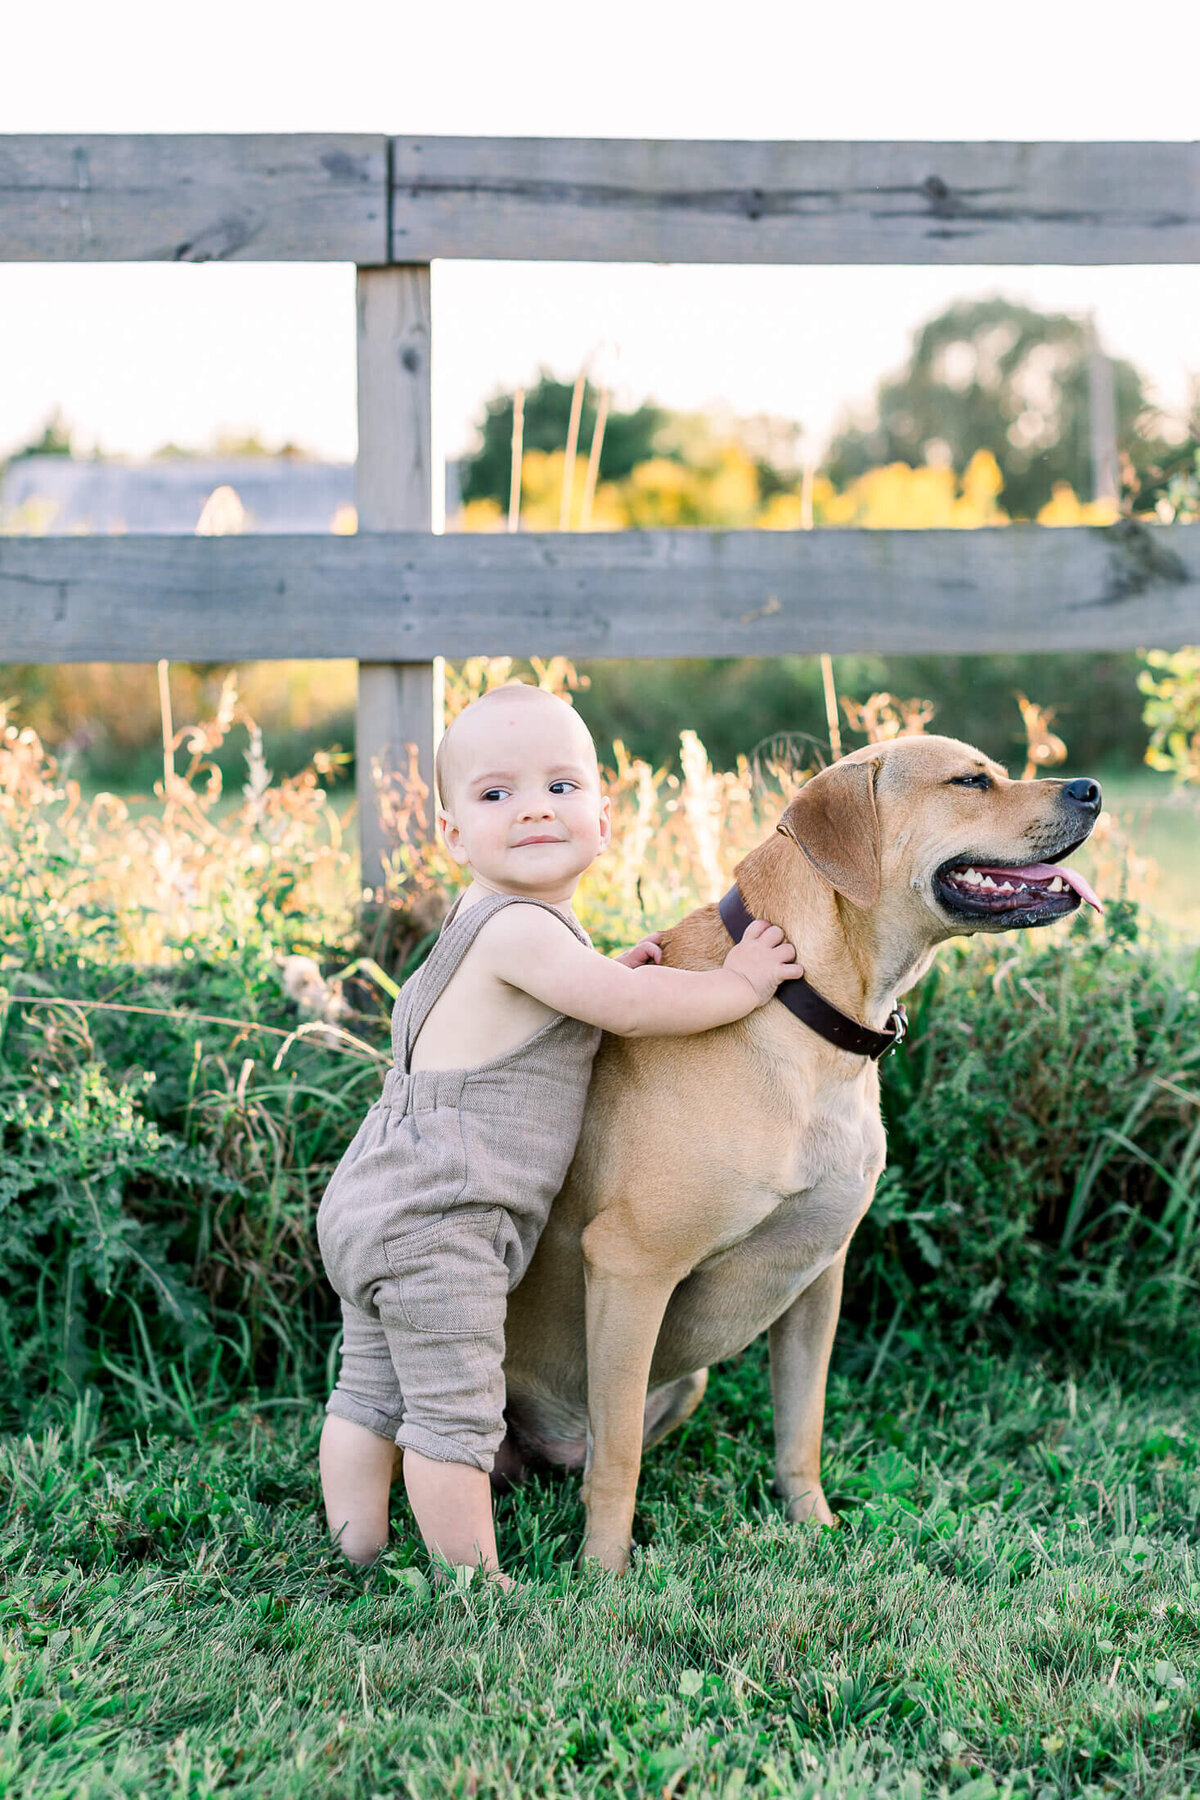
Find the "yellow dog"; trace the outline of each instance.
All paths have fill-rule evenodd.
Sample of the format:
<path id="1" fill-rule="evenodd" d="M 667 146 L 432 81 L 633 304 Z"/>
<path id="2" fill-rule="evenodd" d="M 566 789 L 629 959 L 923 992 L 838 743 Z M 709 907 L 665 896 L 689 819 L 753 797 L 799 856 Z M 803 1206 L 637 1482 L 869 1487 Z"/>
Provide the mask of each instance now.
<path id="1" fill-rule="evenodd" d="M 524 1280 L 510 1298 L 507 1326 L 508 1437 L 496 1473 L 511 1479 L 532 1463 L 585 1467 L 586 1552 L 614 1571 L 626 1566 L 641 1453 L 693 1411 L 704 1392 L 708 1366 L 769 1331 L 778 1485 L 791 1519 L 833 1523 L 819 1480 L 825 1386 L 849 1241 L 869 1205 L 886 1156 L 873 1056 L 839 1048 L 774 1001 L 735 1024 L 689 1038 L 605 1039 L 595 1064 L 583 1130 L 572 1168 Z M 979 751 L 949 738 L 919 735 L 860 750 L 812 778 L 786 810 L 776 834 L 742 861 L 735 874 L 747 909 L 783 928 L 813 989 L 848 1021 L 882 1033 L 901 996 L 927 971 L 939 943 L 952 936 L 1046 925 L 1097 899 L 1060 860 L 1087 839 L 1101 808 L 1100 788 L 1091 780 L 1014 781 Z M 690 969 L 719 968 L 731 939 L 714 904 L 696 910 L 664 937 L 664 962 Z"/>

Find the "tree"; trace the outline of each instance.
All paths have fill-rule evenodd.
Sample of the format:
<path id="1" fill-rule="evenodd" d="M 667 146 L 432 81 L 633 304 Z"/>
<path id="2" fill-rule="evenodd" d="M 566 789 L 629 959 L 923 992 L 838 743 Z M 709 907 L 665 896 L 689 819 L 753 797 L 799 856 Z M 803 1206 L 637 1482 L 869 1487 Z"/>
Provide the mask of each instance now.
<path id="1" fill-rule="evenodd" d="M 991 451 L 1003 476 L 1001 504 L 1010 517 L 1032 519 L 1051 498 L 1056 484 L 1065 483 L 1080 497 L 1090 497 L 1093 485 L 1089 423 L 1089 334 L 1086 322 L 1064 315 L 1046 314 L 999 297 L 956 303 L 917 331 L 907 367 L 896 377 L 879 383 L 872 420 L 848 422 L 836 436 L 824 468 L 839 489 L 870 468 L 902 461 L 914 466 L 944 462 L 961 476 L 977 451 Z M 1135 467 L 1143 465 L 1151 448 L 1143 428 L 1149 411 L 1142 375 L 1129 362 L 1113 359 L 1118 446 Z"/>
<path id="2" fill-rule="evenodd" d="M 514 396 L 503 392 L 488 400 L 480 431 L 480 446 L 460 463 L 461 490 L 464 503 L 488 497 L 507 508 L 511 473 Z M 655 440 L 669 415 L 652 403 L 644 403 L 631 412 L 609 410 L 600 458 L 600 479 L 619 480 L 656 454 Z M 524 397 L 523 449 L 547 452 L 562 451 L 567 441 L 574 384 L 560 382 L 543 369 Z M 595 426 L 598 392 L 590 382 L 585 385 L 579 432 L 580 453 L 585 462 Z"/>
<path id="3" fill-rule="evenodd" d="M 12 453 L 10 461 L 14 462 L 35 456 L 72 456 L 71 428 L 59 409 L 55 408 L 47 417 L 39 436 Z"/>

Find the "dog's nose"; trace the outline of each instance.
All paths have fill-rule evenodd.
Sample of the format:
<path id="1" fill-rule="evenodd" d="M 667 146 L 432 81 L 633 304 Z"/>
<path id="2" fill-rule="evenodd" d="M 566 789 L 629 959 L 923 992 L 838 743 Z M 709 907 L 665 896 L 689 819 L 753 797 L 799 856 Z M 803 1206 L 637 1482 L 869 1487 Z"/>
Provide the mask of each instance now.
<path id="1" fill-rule="evenodd" d="M 1094 813 L 1100 813 L 1102 802 L 1102 791 L 1099 783 L 1089 778 L 1077 778 L 1066 783 L 1063 790 L 1064 797 Z"/>

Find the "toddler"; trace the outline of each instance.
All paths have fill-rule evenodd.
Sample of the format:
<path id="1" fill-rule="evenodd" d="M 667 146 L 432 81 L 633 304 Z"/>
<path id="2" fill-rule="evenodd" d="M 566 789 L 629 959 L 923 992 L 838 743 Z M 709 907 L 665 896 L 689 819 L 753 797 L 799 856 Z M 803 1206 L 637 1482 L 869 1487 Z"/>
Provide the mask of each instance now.
<path id="1" fill-rule="evenodd" d="M 344 1313 L 341 1367 L 321 1438 L 320 1467 L 328 1525 L 351 1561 L 369 1562 L 387 1542 L 389 1486 L 399 1445 L 407 1494 L 426 1547 L 457 1565 L 478 1565 L 499 1578 L 488 1475 L 504 1432 L 504 1327 L 508 1292 L 520 1280 L 575 1151 L 592 1061 L 603 1029 L 625 1036 L 695 1033 L 734 1021 L 771 999 L 780 981 L 800 972 L 779 928 L 756 921 L 718 970 L 698 972 L 662 968 L 659 933 L 612 960 L 593 950 L 570 905 L 580 877 L 610 840 L 610 801 L 602 794 L 594 745 L 579 715 L 566 702 L 535 688 L 514 684 L 487 693 L 455 718 L 438 750 L 439 826 L 451 856 L 471 874 L 428 959 L 404 986 L 392 1015 L 394 1066 L 328 1185 L 317 1219 L 321 1254 Z"/>

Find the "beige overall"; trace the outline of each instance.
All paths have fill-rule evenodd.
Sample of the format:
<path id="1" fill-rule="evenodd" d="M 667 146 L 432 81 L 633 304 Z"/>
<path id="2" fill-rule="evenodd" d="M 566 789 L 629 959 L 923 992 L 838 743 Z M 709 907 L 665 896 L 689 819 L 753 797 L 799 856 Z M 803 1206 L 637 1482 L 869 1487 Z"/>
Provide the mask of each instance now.
<path id="1" fill-rule="evenodd" d="M 504 1329 L 508 1292 L 520 1281 L 574 1154 L 599 1029 L 559 1014 L 512 1051 L 469 1069 L 409 1071 L 417 1035 L 485 923 L 507 904 L 546 904 L 520 896 L 497 895 L 450 914 L 428 959 L 401 989 L 392 1017 L 393 1068 L 329 1183 L 318 1213 L 318 1236 L 326 1273 L 341 1298 L 344 1330 L 340 1376 L 326 1409 L 432 1459 L 490 1469 L 504 1433 Z M 578 923 L 545 906 L 585 943 L 590 941 Z"/>

